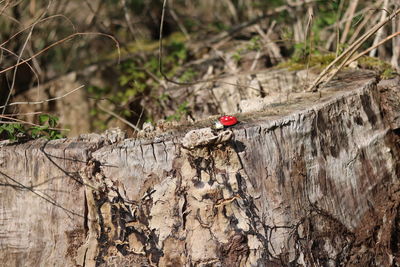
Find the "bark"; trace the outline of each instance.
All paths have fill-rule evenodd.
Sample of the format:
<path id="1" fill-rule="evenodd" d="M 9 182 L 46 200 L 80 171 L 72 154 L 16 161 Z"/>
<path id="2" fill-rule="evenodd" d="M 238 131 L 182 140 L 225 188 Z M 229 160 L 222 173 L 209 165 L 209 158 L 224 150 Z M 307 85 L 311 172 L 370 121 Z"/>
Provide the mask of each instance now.
<path id="1" fill-rule="evenodd" d="M 6 266 L 360 266 L 395 266 L 399 264 L 400 196 L 399 174 L 400 170 L 400 84 L 398 80 L 378 82 L 369 73 L 351 72 L 333 81 L 318 94 L 298 93 L 290 101 L 277 103 L 262 110 L 243 115 L 238 126 L 220 131 L 205 129 L 186 129 L 158 136 L 153 139 L 126 139 L 119 131 L 109 131 L 102 135 L 90 134 L 76 138 L 53 141 L 37 140 L 23 144 L 4 144 L 0 150 L 1 213 L 0 222 L 0 261 Z"/>

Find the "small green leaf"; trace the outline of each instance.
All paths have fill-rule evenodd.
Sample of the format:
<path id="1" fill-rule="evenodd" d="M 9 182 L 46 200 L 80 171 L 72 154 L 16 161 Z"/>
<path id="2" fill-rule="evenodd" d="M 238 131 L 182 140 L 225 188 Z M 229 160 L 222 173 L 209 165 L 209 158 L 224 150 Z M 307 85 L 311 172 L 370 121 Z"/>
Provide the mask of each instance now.
<path id="1" fill-rule="evenodd" d="M 46 114 L 42 114 L 40 115 L 39 116 L 39 123 L 42 124 L 43 124 L 49 120 L 50 116 L 51 115 Z"/>

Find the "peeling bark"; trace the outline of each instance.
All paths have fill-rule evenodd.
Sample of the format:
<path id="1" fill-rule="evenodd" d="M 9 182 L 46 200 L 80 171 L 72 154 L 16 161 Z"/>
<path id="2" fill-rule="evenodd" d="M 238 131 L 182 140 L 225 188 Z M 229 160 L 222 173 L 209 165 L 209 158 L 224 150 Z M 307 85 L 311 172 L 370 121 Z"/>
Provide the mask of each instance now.
<path id="1" fill-rule="evenodd" d="M 368 73 L 351 73 L 340 78 L 321 90 L 321 95 L 297 93 L 295 100 L 275 105 L 273 114 L 267 109 L 254 114 L 238 125 L 225 131 L 215 131 L 208 129 L 195 129 L 187 134 L 182 131 L 148 140 L 142 139 L 125 139 L 121 134 L 88 135 L 77 138 L 49 142 L 42 140 L 16 145 L 3 145 L 0 150 L 1 212 L 0 261 L 7 266 L 361 266 L 394 266 L 400 264 L 400 208 L 399 182 L 400 166 L 400 83 L 395 80 L 378 84 Z"/>

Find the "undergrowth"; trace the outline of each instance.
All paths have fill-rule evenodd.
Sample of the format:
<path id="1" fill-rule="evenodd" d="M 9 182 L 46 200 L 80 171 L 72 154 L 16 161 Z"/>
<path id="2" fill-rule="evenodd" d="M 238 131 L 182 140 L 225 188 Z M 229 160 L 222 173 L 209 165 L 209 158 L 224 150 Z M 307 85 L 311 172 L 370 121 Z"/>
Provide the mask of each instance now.
<path id="1" fill-rule="evenodd" d="M 29 125 L 21 123 L 3 122 L 0 126 L 0 140 L 20 141 L 32 139 L 43 138 L 50 140 L 60 139 L 65 137 L 57 127 L 59 119 L 58 117 L 48 114 L 40 114 L 38 118 L 39 122 L 37 125 Z"/>
<path id="2" fill-rule="evenodd" d="M 117 69 L 118 80 L 119 84 L 113 88 L 107 87 L 89 86 L 88 91 L 91 96 L 96 99 L 108 99 L 111 107 L 117 114 L 130 120 L 137 120 L 140 112 L 137 108 L 139 106 L 142 99 L 147 99 L 161 107 L 163 101 L 170 98 L 169 93 L 158 89 L 163 85 L 162 83 L 163 77 L 159 71 L 159 64 L 157 55 L 153 54 L 145 54 L 140 57 L 124 60 Z M 166 54 L 163 60 L 163 69 L 167 70 L 165 74 L 169 77 L 177 77 L 178 82 L 186 82 L 191 81 L 199 74 L 192 68 L 184 68 L 183 65 L 191 59 L 190 52 L 184 42 L 172 41 L 165 46 Z M 106 129 L 108 121 L 104 120 L 104 112 L 100 110 L 96 105 L 91 109 L 91 115 L 95 118 L 92 123 L 95 128 L 100 129 Z M 179 121 L 188 111 L 188 102 L 178 103 L 175 114 L 164 117 L 167 121 L 174 120 Z M 150 111 L 146 115 L 146 121 L 154 121 Z"/>

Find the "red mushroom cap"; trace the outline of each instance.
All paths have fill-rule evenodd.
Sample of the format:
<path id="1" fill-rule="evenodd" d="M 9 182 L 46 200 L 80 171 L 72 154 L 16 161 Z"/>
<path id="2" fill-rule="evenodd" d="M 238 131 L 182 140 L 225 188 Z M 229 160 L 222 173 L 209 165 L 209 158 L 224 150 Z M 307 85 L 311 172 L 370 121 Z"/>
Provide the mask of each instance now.
<path id="1" fill-rule="evenodd" d="M 231 126 L 237 124 L 238 122 L 237 118 L 232 116 L 225 116 L 227 115 L 220 117 L 219 120 L 224 126 Z"/>

